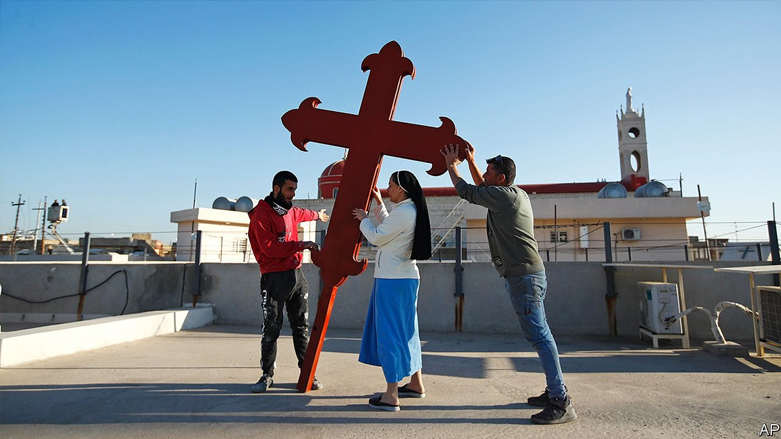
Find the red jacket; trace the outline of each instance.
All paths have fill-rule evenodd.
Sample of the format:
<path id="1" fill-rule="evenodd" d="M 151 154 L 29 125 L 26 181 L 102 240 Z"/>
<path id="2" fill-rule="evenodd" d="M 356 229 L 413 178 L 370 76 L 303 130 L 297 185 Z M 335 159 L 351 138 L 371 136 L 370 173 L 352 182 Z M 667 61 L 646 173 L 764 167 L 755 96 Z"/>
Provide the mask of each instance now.
<path id="1" fill-rule="evenodd" d="M 250 218 L 250 222 L 248 235 L 255 258 L 259 265 L 261 273 L 277 272 L 300 268 L 302 264 L 302 257 L 301 252 L 304 248 L 303 242 L 298 241 L 297 225 L 301 222 L 311 221 L 319 218 L 318 212 L 297 207 L 293 207 L 283 216 L 278 215 L 267 202 L 261 200 L 248 214 Z"/>

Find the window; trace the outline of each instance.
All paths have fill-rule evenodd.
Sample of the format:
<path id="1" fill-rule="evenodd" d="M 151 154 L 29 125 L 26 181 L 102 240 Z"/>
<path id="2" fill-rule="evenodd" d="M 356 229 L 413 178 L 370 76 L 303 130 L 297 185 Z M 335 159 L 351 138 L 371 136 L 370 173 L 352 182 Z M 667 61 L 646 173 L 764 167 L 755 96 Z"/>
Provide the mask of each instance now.
<path id="1" fill-rule="evenodd" d="M 567 231 L 551 231 L 550 234 L 550 241 L 553 243 L 564 243 L 568 242 L 568 236 Z"/>

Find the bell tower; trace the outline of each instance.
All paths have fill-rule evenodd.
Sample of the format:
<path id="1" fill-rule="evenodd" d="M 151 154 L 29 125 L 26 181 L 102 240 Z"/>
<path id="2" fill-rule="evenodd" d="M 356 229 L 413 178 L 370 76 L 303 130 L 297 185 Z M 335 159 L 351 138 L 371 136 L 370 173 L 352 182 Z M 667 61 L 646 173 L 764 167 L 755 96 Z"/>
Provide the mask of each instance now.
<path id="1" fill-rule="evenodd" d="M 620 159 L 621 181 L 630 191 L 649 181 L 646 127 L 643 107 L 640 114 L 634 109 L 632 99 L 632 88 L 629 87 L 626 94 L 626 112 L 622 107 L 616 115 Z"/>

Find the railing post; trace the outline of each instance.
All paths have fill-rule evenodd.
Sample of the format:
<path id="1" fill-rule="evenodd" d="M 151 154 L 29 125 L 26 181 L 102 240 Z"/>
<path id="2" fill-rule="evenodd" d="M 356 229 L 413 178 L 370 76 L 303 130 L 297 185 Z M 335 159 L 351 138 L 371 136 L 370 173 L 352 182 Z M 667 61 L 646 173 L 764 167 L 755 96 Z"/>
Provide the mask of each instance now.
<path id="1" fill-rule="evenodd" d="M 201 294 L 200 288 L 201 270 L 201 261 L 202 239 L 202 230 L 198 230 L 196 236 L 196 241 L 195 268 L 195 284 L 193 294 L 193 300 L 192 302 L 194 308 L 198 302 L 198 298 Z"/>
<path id="2" fill-rule="evenodd" d="M 606 281 L 606 292 L 605 299 L 607 308 L 609 332 L 612 335 L 617 335 L 617 320 L 615 307 L 618 295 L 615 288 L 615 267 L 605 267 Z M 611 236 L 610 222 L 603 223 L 604 234 L 605 256 L 606 263 L 613 263 L 613 258 L 611 244 Z"/>
<path id="3" fill-rule="evenodd" d="M 456 253 L 455 258 L 455 312 L 455 332 L 462 332 L 463 320 L 464 295 L 463 288 L 463 275 L 462 252 L 463 247 L 462 238 L 462 230 L 460 226 L 455 227 L 455 249 Z"/>
<path id="4" fill-rule="evenodd" d="M 84 245 L 81 247 L 83 252 L 78 290 L 79 296 L 79 301 L 77 311 L 77 321 L 83 321 L 83 311 L 86 293 L 87 287 L 86 289 L 89 267 L 88 262 L 91 243 L 90 232 L 85 232 L 84 241 Z"/>
<path id="5" fill-rule="evenodd" d="M 781 258 L 779 248 L 778 236 L 777 231 L 776 222 L 771 220 L 767 222 L 769 235 L 771 260 L 772 265 L 781 265 Z M 775 286 L 780 286 L 779 281 L 779 274 L 774 274 L 773 277 Z"/>

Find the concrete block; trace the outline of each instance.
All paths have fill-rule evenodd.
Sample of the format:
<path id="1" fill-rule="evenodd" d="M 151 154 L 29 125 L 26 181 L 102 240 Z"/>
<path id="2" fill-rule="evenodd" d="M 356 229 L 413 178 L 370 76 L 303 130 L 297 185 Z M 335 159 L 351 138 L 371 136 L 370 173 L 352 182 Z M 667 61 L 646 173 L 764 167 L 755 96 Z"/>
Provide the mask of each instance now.
<path id="1" fill-rule="evenodd" d="M 0 368 L 113 345 L 180 331 L 210 324 L 213 320 L 212 306 L 200 306 L 195 308 L 184 308 L 162 311 L 156 311 L 47 326 L 10 332 L 0 333 Z"/>
<path id="2" fill-rule="evenodd" d="M 740 357 L 749 358 L 749 352 L 747 348 L 737 343 L 728 341 L 722 344 L 715 341 L 707 341 L 703 343 L 703 350 L 717 356 Z"/>

